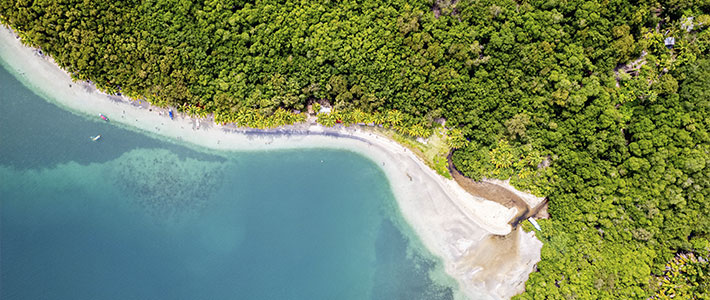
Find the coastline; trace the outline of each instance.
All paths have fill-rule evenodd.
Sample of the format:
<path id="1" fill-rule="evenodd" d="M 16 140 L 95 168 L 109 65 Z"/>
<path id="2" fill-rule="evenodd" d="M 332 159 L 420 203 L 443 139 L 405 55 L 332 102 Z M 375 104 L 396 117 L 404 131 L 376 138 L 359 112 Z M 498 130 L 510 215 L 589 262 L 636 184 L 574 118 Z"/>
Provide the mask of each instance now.
<path id="1" fill-rule="evenodd" d="M 124 97 L 106 95 L 88 84 L 75 82 L 48 57 L 37 54 L 35 50 L 22 45 L 12 30 L 2 25 L 0 29 L 0 57 L 7 68 L 36 93 L 69 110 L 84 115 L 106 114 L 112 123 L 184 143 L 219 151 L 264 151 L 280 149 L 329 148 L 356 152 L 379 164 L 386 175 L 402 215 L 430 252 L 443 260 L 445 271 L 457 281 L 462 292 L 470 298 L 506 299 L 523 291 L 525 281 L 540 257 L 541 244 L 532 233 L 524 233 L 520 228 L 512 234 L 508 220 L 516 214 L 516 209 L 509 209 L 497 203 L 472 196 L 464 191 L 455 181 L 446 179 L 437 174 L 406 148 L 376 133 L 356 128 L 328 128 L 317 125 L 305 124 L 264 131 L 222 126 L 205 121 L 196 129 L 196 119 L 177 114 L 174 121 L 158 111 L 165 111 L 154 107 L 139 106 Z"/>

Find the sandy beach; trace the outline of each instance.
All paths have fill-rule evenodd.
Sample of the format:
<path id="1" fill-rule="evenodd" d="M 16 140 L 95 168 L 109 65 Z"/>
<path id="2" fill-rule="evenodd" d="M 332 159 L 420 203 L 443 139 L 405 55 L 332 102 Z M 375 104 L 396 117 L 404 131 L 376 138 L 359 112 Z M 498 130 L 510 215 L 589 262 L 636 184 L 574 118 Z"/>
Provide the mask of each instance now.
<path id="1" fill-rule="evenodd" d="M 531 233 L 526 233 L 519 229 L 512 233 L 508 221 L 517 214 L 515 208 L 507 208 L 500 204 L 470 195 L 454 181 L 443 178 L 428 167 L 408 149 L 376 133 L 358 128 L 326 128 L 312 123 L 264 131 L 223 126 L 177 114 L 172 121 L 164 110 L 122 97 L 104 94 L 87 83 L 73 82 L 68 74 L 58 67 L 52 59 L 22 44 L 13 31 L 5 27 L 0 27 L 0 57 L 4 66 L 32 90 L 56 104 L 78 114 L 98 117 L 99 113 L 108 117 L 113 124 L 194 146 L 223 151 L 265 151 L 278 149 L 331 148 L 357 152 L 377 163 L 385 173 L 402 214 L 429 251 L 443 260 L 446 272 L 458 281 L 461 291 L 470 299 L 507 299 L 523 291 L 525 282 L 540 258 L 541 242 Z M 530 203 L 539 202 L 539 198 L 517 191 L 505 182 L 498 182 Z M 110 142 L 110 137 L 105 137 L 106 142 Z"/>

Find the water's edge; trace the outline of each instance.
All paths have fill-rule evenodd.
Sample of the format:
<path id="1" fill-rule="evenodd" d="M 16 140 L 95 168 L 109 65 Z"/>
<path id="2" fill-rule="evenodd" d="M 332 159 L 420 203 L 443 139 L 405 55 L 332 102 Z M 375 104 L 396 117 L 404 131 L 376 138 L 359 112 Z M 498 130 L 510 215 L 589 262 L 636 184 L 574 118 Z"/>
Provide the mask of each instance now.
<path id="1" fill-rule="evenodd" d="M 454 183 L 445 181 L 405 149 L 393 142 L 368 132 L 349 129 L 330 129 L 316 126 L 267 131 L 236 130 L 214 126 L 205 126 L 198 131 L 183 128 L 194 124 L 194 120 L 182 119 L 170 124 L 165 118 L 120 101 L 96 100 L 109 97 L 76 83 L 72 89 L 68 75 L 60 70 L 49 70 L 45 58 L 38 56 L 27 59 L 28 53 L 20 53 L 20 48 L 12 49 L 10 37 L 15 38 L 10 30 L 3 29 L 2 35 L 8 45 L 0 46 L 1 63 L 26 86 L 43 98 L 85 118 L 99 111 L 113 112 L 112 123 L 128 129 L 200 151 L 219 155 L 225 151 L 268 151 L 278 149 L 317 148 L 330 148 L 356 152 L 380 166 L 386 175 L 402 216 L 399 220 L 412 226 L 398 225 L 410 238 L 412 242 L 436 259 L 441 259 L 447 273 L 457 279 L 463 292 L 470 297 L 483 297 L 506 298 L 521 291 L 519 285 L 508 287 L 504 286 L 511 276 L 501 276 L 500 283 L 483 284 L 472 281 L 482 265 L 466 265 L 461 258 L 477 250 L 484 238 L 491 234 L 507 234 L 511 229 L 505 222 L 514 212 L 494 203 L 466 195 Z M 520 259 L 522 267 L 513 271 L 513 277 L 527 276 L 539 258 L 539 241 L 532 236 L 526 236 L 525 241 L 533 251 L 531 259 Z M 26 59 L 16 59 L 24 54 Z"/>

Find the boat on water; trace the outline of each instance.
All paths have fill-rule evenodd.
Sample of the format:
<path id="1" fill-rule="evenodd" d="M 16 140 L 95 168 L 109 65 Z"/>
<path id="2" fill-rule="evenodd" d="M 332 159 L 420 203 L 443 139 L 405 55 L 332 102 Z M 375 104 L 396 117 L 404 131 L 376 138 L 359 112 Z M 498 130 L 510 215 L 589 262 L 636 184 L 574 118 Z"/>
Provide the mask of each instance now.
<path id="1" fill-rule="evenodd" d="M 100 133 L 99 135 L 93 136 L 90 137 L 92 141 L 96 141 L 100 139 L 101 137 Z"/>
<path id="2" fill-rule="evenodd" d="M 172 109 L 170 109 L 169 112 L 169 116 L 172 121 L 174 117 Z"/>
<path id="3" fill-rule="evenodd" d="M 104 115 L 100 113 L 99 112 L 99 116 L 102 120 L 107 121 L 109 121 L 109 119 Z"/>

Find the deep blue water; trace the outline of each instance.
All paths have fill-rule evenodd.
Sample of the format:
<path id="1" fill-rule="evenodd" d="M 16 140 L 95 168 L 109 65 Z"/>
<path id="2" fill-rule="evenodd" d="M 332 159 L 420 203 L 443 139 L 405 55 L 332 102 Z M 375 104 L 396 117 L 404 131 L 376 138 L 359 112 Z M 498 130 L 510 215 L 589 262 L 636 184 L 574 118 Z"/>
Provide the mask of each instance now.
<path id="1" fill-rule="evenodd" d="M 441 278 L 441 266 L 419 247 L 407 225 L 402 221 L 385 177 L 376 164 L 354 153 L 321 149 L 254 153 L 217 153 L 188 148 L 103 122 L 94 117 L 72 114 L 35 95 L 6 71 L 0 67 L 0 299 L 451 299 L 453 292 L 450 278 L 445 283 L 433 282 L 431 274 Z M 104 137 L 93 143 L 88 137 L 98 133 Z"/>

